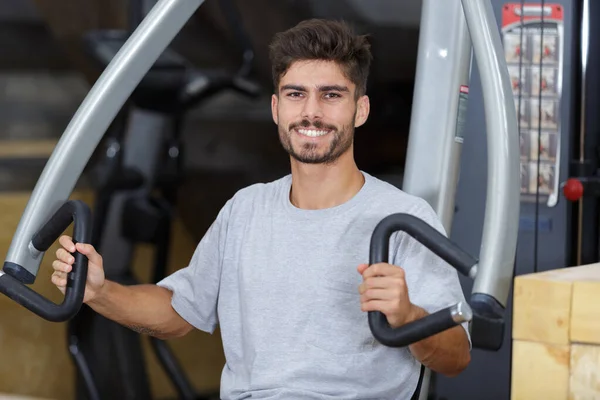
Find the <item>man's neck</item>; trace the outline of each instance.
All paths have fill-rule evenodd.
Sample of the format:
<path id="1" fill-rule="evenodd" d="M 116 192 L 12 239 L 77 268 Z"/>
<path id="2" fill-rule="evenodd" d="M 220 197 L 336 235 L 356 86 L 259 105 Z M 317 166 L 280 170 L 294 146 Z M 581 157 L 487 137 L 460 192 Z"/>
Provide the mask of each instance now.
<path id="1" fill-rule="evenodd" d="M 340 158 L 334 165 L 303 164 L 292 159 L 292 187 L 290 195 L 290 200 L 295 207 L 302 209 L 308 209 L 312 210 L 330 208 L 340 205 L 348 201 L 358 193 L 364 184 L 365 179 L 353 160 L 344 160 Z"/>

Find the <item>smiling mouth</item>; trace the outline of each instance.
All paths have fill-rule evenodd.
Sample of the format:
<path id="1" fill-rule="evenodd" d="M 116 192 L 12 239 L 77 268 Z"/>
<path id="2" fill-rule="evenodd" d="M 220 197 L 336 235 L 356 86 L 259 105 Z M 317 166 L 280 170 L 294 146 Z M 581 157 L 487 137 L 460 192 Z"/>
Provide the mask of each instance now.
<path id="1" fill-rule="evenodd" d="M 299 128 L 295 130 L 300 134 L 309 137 L 318 137 L 323 136 L 330 132 L 330 130 L 316 129 Z"/>

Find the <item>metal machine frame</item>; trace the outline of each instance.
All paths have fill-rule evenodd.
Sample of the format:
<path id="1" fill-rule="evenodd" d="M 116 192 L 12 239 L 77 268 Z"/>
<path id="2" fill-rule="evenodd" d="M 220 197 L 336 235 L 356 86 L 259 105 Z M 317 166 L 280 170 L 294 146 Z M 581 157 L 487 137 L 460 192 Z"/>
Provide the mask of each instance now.
<path id="1" fill-rule="evenodd" d="M 445 1 L 423 0 L 413 105 L 403 185 L 402 190 L 423 198 L 430 203 L 440 218 L 446 232 L 450 233 L 455 209 L 455 200 L 459 171 L 472 58 L 474 54 L 479 67 L 484 98 L 488 159 L 488 173 L 486 205 L 480 260 L 474 280 L 472 293 L 490 296 L 497 302 L 494 306 L 503 310 L 506 306 L 512 279 L 518 232 L 520 199 L 519 172 L 519 134 L 513 95 L 499 32 L 490 0 Z M 423 379 L 420 400 L 427 398 L 431 373 L 427 369 Z M 474 346 L 478 345 L 477 330 L 473 329 Z M 501 325 L 496 330 L 505 328 Z"/>
<path id="2" fill-rule="evenodd" d="M 490 0 L 423 0 L 423 9 L 414 101 L 403 190 L 426 199 L 440 216 L 446 230 L 450 231 L 458 176 L 463 119 L 470 72 L 471 48 L 481 72 L 484 98 L 488 149 L 488 186 L 483 238 L 479 261 L 466 272 L 474 282 L 471 299 L 474 345 L 493 347 L 498 338 L 493 338 L 494 324 L 503 324 L 502 317 L 512 280 L 519 222 L 519 139 L 515 106 L 499 33 Z M 65 204 L 96 147 L 125 102 L 161 54 L 204 0 L 160 0 L 150 11 L 104 71 L 80 106 L 57 145 L 35 187 L 16 231 L 0 276 L 0 289 L 8 279 L 11 286 L 34 283 L 44 251 L 32 240 L 45 222 Z M 38 309 L 26 296 L 12 297 L 19 303 L 37 313 Z M 462 305 L 466 322 L 471 320 L 470 305 Z M 421 399 L 426 397 L 428 385 L 424 384 Z"/>

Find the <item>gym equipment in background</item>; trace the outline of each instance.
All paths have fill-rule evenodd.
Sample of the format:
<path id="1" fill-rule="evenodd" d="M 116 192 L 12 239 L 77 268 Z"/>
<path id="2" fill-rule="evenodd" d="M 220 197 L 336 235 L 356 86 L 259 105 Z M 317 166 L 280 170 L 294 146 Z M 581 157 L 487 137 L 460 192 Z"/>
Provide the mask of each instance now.
<path id="1" fill-rule="evenodd" d="M 182 179 L 183 146 L 181 138 L 186 112 L 229 89 L 251 98 L 258 97 L 261 88 L 250 79 L 254 52 L 243 29 L 235 6 L 231 0 L 220 0 L 220 5 L 240 45 L 242 52 L 242 64 L 236 73 L 219 70 L 196 69 L 180 55 L 168 47 L 159 57 L 132 93 L 127 104 L 111 126 L 102 156 L 92 173 L 92 181 L 96 183 L 95 226 L 93 243 L 103 256 L 106 278 L 127 285 L 139 283 L 132 273 L 131 266 L 135 246 L 141 243 L 154 245 L 155 249 L 152 284 L 165 277 L 169 251 L 171 231 L 177 192 Z M 84 398 L 87 392 L 91 398 L 116 398 L 147 399 L 152 398 L 139 334 L 101 316 L 85 305 L 80 314 L 69 323 L 68 341 L 70 350 L 78 370 L 77 390 L 78 398 Z M 85 37 L 86 48 L 92 59 L 103 69 L 107 68 L 133 32 L 119 31 L 93 31 Z M 160 339 L 149 337 L 154 352 L 181 399 L 191 400 L 204 397 L 197 394 L 167 343 Z M 153 7 L 153 1 L 132 1 L 129 6 L 132 31 L 142 22 L 146 11 Z"/>

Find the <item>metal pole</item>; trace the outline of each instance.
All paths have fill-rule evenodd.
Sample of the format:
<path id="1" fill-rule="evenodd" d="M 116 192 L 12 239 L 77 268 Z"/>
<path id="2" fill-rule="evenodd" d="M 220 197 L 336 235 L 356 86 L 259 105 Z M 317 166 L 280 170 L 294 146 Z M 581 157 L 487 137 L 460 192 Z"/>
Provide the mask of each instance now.
<path id="1" fill-rule="evenodd" d="M 580 135 L 579 161 L 582 167 L 585 163 L 585 146 L 586 124 L 585 120 L 586 98 L 586 88 L 587 70 L 589 47 L 589 0 L 583 0 L 581 27 L 580 37 L 581 43 L 581 87 L 580 110 Z M 583 213 L 584 201 L 582 196 L 578 202 L 577 242 L 577 248 L 576 261 L 577 265 L 582 265 L 583 229 Z"/>
<path id="2" fill-rule="evenodd" d="M 466 113 L 471 60 L 471 43 L 463 11 L 459 0 L 438 1 L 434 0 L 423 0 L 417 61 L 417 67 L 406 162 L 402 190 L 425 199 L 437 213 L 446 231 L 451 229 L 463 138 L 463 125 Z"/>
<path id="3" fill-rule="evenodd" d="M 487 295 L 495 299 L 502 307 L 506 306 L 512 280 L 518 233 L 520 204 L 520 157 L 519 134 L 514 99 L 498 26 L 490 0 L 462 0 L 463 7 L 481 77 L 486 124 L 488 156 L 488 176 L 485 214 L 479 265 L 472 292 Z"/>
<path id="4" fill-rule="evenodd" d="M 406 162 L 402 190 L 425 199 L 437 213 L 446 232 L 450 232 L 454 214 L 455 196 L 458 178 L 468 95 L 468 91 L 472 56 L 472 49 L 469 34 L 460 1 L 456 0 L 435 1 L 431 0 L 424 0 L 422 8 L 413 104 Z M 431 382 L 431 371 L 425 368 L 419 400 L 426 400 Z"/>
<path id="5" fill-rule="evenodd" d="M 479 266 L 474 277 L 473 293 L 480 293 L 490 297 L 505 307 L 512 278 L 517 239 L 520 201 L 519 134 L 512 90 L 497 23 L 489 0 L 454 0 L 438 1 L 424 0 L 423 4 L 414 98 L 403 190 L 421 197 L 428 201 L 438 214 L 447 232 L 451 229 L 462 139 L 461 123 L 464 118 L 464 87 L 468 88 L 470 68 L 470 51 L 472 45 L 480 72 L 484 99 L 488 150 L 488 181 L 485 219 Z M 426 372 L 420 399 L 427 398 L 429 370 Z"/>

